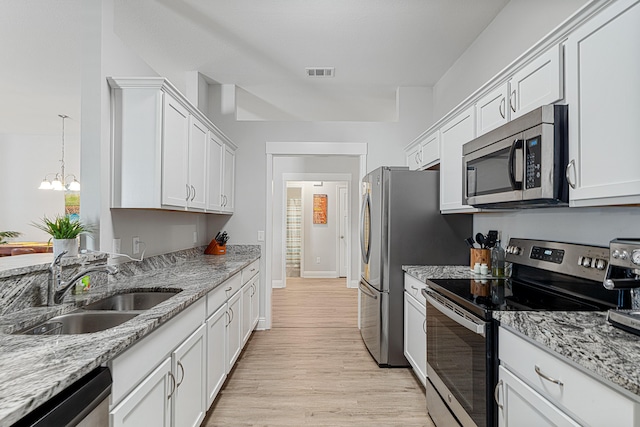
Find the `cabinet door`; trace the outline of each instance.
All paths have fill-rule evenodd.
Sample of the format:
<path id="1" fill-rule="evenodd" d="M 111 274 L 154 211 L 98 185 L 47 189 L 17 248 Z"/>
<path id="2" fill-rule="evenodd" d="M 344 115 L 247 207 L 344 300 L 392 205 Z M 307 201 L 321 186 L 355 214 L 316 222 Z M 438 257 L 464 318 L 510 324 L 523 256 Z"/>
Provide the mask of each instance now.
<path id="1" fill-rule="evenodd" d="M 473 207 L 463 204 L 463 175 L 462 148 L 463 144 L 473 139 L 475 135 L 475 107 L 471 107 L 448 122 L 440 129 L 441 138 L 440 179 L 440 208 L 443 213 L 450 212 L 472 212 L 476 211 Z"/>
<path id="2" fill-rule="evenodd" d="M 208 130 L 205 125 L 193 116 L 190 116 L 189 142 L 188 153 L 189 162 L 188 163 L 188 172 L 189 196 L 188 205 L 190 208 L 205 209 L 206 205 L 207 169 L 207 156 Z"/>
<path id="3" fill-rule="evenodd" d="M 412 366 L 415 373 L 425 387 L 426 385 L 426 307 L 405 291 L 404 296 L 404 352 L 405 356 Z"/>
<path id="4" fill-rule="evenodd" d="M 223 189 L 223 210 L 230 213 L 234 211 L 234 202 L 235 180 L 235 151 L 231 148 L 225 145 L 224 154 L 224 166 Z"/>
<path id="5" fill-rule="evenodd" d="M 165 93 L 164 97 L 162 153 L 162 204 L 171 206 L 186 207 L 189 189 L 187 181 L 188 157 L 189 115 L 187 110 L 171 96 Z"/>
<path id="6" fill-rule="evenodd" d="M 146 425 L 167 427 L 171 426 L 171 402 L 170 395 L 175 391 L 175 382 L 172 378 L 171 369 L 171 358 L 168 358 L 155 370 L 118 405 L 110 413 L 110 426 L 115 427 L 137 427 Z"/>
<path id="7" fill-rule="evenodd" d="M 506 83 L 495 90 L 478 100 L 476 104 L 477 126 L 477 136 L 481 135 L 506 123 L 509 119 L 509 108 L 507 104 L 508 94 L 508 84 Z"/>
<path id="8" fill-rule="evenodd" d="M 207 210 L 217 211 L 221 211 L 223 202 L 222 191 L 223 193 L 222 182 L 223 176 L 224 144 L 220 141 L 211 132 L 209 135 L 208 153 L 207 206 Z"/>
<path id="9" fill-rule="evenodd" d="M 421 167 L 422 161 L 421 162 L 422 149 L 421 145 L 416 146 L 418 147 L 414 147 L 406 153 L 406 163 L 410 170 L 417 170 Z"/>
<path id="10" fill-rule="evenodd" d="M 205 399 L 206 387 L 206 366 L 205 325 L 202 325 L 172 353 L 172 370 L 176 379 L 176 387 L 173 399 L 174 426 L 195 427 L 200 425 L 206 413 Z"/>
<path id="11" fill-rule="evenodd" d="M 421 143 L 421 154 L 420 158 L 421 162 L 420 167 L 429 167 L 434 165 L 438 163 L 440 159 L 440 135 L 438 130 L 428 135 Z"/>
<path id="12" fill-rule="evenodd" d="M 251 329 L 254 330 L 257 325 L 259 321 L 259 306 L 260 296 L 259 292 L 260 278 L 259 274 L 256 274 L 252 280 L 251 306 L 251 315 L 252 319 L 251 323 L 252 325 Z"/>
<path id="13" fill-rule="evenodd" d="M 212 404 L 223 384 L 226 378 L 227 328 L 228 313 L 226 304 L 224 304 L 213 314 L 209 318 L 206 323 L 207 331 L 207 408 Z"/>
<path id="14" fill-rule="evenodd" d="M 510 89 L 509 102 L 509 107 L 511 111 L 511 119 L 516 118 L 543 105 L 555 103 L 563 98 L 563 79 L 562 50 L 560 45 L 556 45 L 535 59 L 513 75 L 509 82 Z"/>
<path id="15" fill-rule="evenodd" d="M 568 78 L 567 99 L 569 106 L 569 157 L 568 176 L 570 184 L 570 206 L 589 206 L 640 203 L 640 168 L 637 163 L 640 158 L 640 144 L 637 139 L 640 133 L 640 64 L 640 4 L 637 0 L 616 1 L 570 35 L 566 43 L 567 73 Z"/>
<path id="16" fill-rule="evenodd" d="M 229 300 L 228 303 L 229 321 L 227 327 L 227 374 L 231 371 L 242 349 L 242 334 L 241 325 L 242 317 L 241 292 L 237 291 Z"/>
<path id="17" fill-rule="evenodd" d="M 242 322 L 241 326 L 242 332 L 242 347 L 246 343 L 251 334 L 252 330 L 251 296 L 252 292 L 252 281 L 248 281 L 242 288 Z"/>
<path id="18" fill-rule="evenodd" d="M 576 427 L 580 425 L 573 420 L 550 402 L 528 386 L 504 367 L 499 366 L 499 379 L 495 396 L 498 404 L 498 426 L 503 427 L 530 427 L 559 426 Z"/>

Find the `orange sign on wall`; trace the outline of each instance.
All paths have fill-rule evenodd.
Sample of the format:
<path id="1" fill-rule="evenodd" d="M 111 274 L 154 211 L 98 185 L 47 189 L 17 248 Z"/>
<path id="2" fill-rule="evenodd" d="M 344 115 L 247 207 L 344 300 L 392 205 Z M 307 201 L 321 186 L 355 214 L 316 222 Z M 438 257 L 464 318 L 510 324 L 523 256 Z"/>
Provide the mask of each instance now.
<path id="1" fill-rule="evenodd" d="M 313 194 L 313 224 L 327 224 L 327 202 L 328 196 L 325 194 Z"/>

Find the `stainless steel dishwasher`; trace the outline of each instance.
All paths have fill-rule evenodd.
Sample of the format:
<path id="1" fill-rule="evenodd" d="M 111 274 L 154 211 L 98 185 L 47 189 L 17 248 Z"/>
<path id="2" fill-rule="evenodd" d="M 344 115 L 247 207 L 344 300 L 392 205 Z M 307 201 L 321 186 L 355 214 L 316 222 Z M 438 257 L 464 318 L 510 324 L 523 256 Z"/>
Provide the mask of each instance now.
<path id="1" fill-rule="evenodd" d="M 72 427 L 76 426 L 85 427 L 109 427 L 108 403 L 111 390 L 112 380 L 110 370 L 105 367 L 100 367 L 80 379 L 23 418 L 13 425 L 13 427 L 33 426 L 42 427 Z"/>

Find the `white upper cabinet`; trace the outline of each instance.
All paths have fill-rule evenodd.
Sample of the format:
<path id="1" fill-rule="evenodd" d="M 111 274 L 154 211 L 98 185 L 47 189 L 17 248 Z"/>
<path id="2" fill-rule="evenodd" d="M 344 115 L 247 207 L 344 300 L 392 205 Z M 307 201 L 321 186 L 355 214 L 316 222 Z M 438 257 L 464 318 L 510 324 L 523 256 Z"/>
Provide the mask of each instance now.
<path id="1" fill-rule="evenodd" d="M 640 128 L 640 3 L 636 0 L 621 0 L 613 3 L 570 35 L 566 43 L 567 61 L 567 99 L 569 106 L 569 162 L 567 173 L 570 185 L 570 206 L 588 206 L 630 204 L 640 204 L 640 168 L 637 163 L 640 158 L 640 144 L 638 140 Z"/>
<path id="2" fill-rule="evenodd" d="M 543 105 L 551 104 L 563 99 L 563 66 L 561 46 L 559 44 L 550 48 L 514 74 L 509 80 L 509 108 L 510 118 L 514 119 Z"/>
<path id="3" fill-rule="evenodd" d="M 479 99 L 476 104 L 477 124 L 477 135 L 481 135 L 506 123 L 509 119 L 509 108 L 507 104 L 509 96 L 508 84 L 506 83 Z"/>
<path id="4" fill-rule="evenodd" d="M 233 183 L 235 145 L 163 77 L 149 78 L 107 78 L 112 89 L 113 119 L 112 157 L 112 208 L 134 208 L 184 210 L 199 212 L 233 213 L 234 190 Z M 219 153 L 209 147 L 213 140 L 218 143 Z M 229 158 L 228 162 L 231 172 L 224 168 L 224 159 Z M 212 201 L 212 195 L 217 192 L 217 204 Z M 230 183 L 224 184 L 225 179 Z"/>
<path id="5" fill-rule="evenodd" d="M 440 135 L 439 130 L 436 129 L 423 137 L 419 137 L 419 141 L 405 149 L 406 157 L 406 163 L 410 170 L 416 170 L 428 168 L 438 163 L 440 159 Z"/>
<path id="6" fill-rule="evenodd" d="M 188 166 L 189 156 L 188 151 L 189 129 L 189 112 L 176 100 L 165 93 L 164 98 L 162 137 L 162 204 L 167 206 L 186 207 L 188 202 L 190 190 L 187 183 Z"/>
<path id="7" fill-rule="evenodd" d="M 476 126 L 475 121 L 475 107 L 471 106 L 457 115 L 440 128 L 440 139 L 441 143 L 440 158 L 440 209 L 442 213 L 451 212 L 474 212 L 478 210 L 463 203 L 463 176 L 462 145 L 474 138 Z"/>
<path id="8" fill-rule="evenodd" d="M 223 211 L 231 214 L 234 210 L 235 175 L 235 150 L 225 144 L 224 156 L 223 177 Z"/>

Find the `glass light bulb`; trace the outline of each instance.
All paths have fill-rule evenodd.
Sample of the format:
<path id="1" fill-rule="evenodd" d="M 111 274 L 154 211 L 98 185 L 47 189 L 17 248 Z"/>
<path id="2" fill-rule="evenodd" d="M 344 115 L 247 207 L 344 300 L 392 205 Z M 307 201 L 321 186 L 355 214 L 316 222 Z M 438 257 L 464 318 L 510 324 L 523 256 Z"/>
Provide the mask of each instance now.
<path id="1" fill-rule="evenodd" d="M 51 183 L 53 190 L 60 191 L 61 191 L 65 188 L 59 178 L 57 178 Z"/>
<path id="2" fill-rule="evenodd" d="M 43 179 L 43 180 L 38 188 L 38 189 L 45 190 L 49 190 L 53 188 L 51 182 L 45 179 Z"/>
<path id="3" fill-rule="evenodd" d="M 80 191 L 80 183 L 76 180 L 75 179 L 68 185 L 68 189 L 69 191 L 73 191 L 75 192 Z"/>

